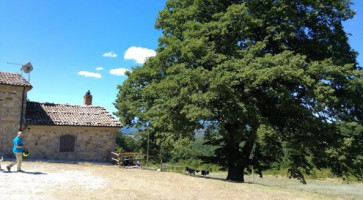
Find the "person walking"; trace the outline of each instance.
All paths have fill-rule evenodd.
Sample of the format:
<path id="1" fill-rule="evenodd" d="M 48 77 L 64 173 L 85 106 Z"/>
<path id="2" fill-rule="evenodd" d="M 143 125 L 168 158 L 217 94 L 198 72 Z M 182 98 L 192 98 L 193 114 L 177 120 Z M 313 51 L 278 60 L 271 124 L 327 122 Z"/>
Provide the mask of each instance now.
<path id="1" fill-rule="evenodd" d="M 17 135 L 18 136 L 14 138 L 13 143 L 14 144 L 13 151 L 14 155 L 15 153 L 16 160 L 10 164 L 10 165 L 6 167 L 9 172 L 11 171 L 11 167 L 12 167 L 17 164 L 17 172 L 23 172 L 25 171 L 21 170 L 22 160 L 22 153 L 25 147 L 27 146 L 24 146 L 22 137 L 22 133 L 20 130 Z"/>

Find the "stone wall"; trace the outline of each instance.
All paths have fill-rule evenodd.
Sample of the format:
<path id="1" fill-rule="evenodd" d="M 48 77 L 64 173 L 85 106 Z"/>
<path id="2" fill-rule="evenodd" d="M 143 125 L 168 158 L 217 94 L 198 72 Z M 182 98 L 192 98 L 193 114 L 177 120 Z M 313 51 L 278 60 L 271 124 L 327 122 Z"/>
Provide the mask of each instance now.
<path id="1" fill-rule="evenodd" d="M 0 156 L 4 156 L 6 157 L 13 156 L 12 151 L 12 139 L 16 136 L 20 126 L 21 117 L 23 118 L 23 124 L 25 115 L 21 116 L 21 108 L 22 108 L 21 103 L 23 99 L 23 111 L 25 114 L 26 106 L 26 101 L 27 93 L 31 88 L 26 86 L 25 90 L 24 99 L 23 94 L 24 87 L 18 86 L 0 85 Z"/>
<path id="2" fill-rule="evenodd" d="M 24 131 L 23 137 L 24 143 L 29 149 L 30 154 L 29 158 L 34 159 L 59 160 L 95 161 L 110 161 L 110 152 L 116 150 L 116 137 L 119 128 L 97 127 L 88 127 L 66 126 L 44 126 L 28 125 Z M 59 152 L 60 144 L 60 137 L 63 135 L 71 135 L 75 137 L 75 147 L 74 152 L 69 153 Z"/>

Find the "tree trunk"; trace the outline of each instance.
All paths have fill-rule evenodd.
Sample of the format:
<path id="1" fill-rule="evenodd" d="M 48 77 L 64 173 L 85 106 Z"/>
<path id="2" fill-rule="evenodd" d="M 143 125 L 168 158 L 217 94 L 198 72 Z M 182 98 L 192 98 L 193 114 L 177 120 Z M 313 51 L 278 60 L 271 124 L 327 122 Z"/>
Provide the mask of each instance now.
<path id="1" fill-rule="evenodd" d="M 227 180 L 235 181 L 240 182 L 244 182 L 244 172 L 245 166 L 242 165 L 242 164 L 238 164 L 234 166 L 229 166 L 228 171 Z"/>
<path id="2" fill-rule="evenodd" d="M 256 131 L 249 134 L 248 138 L 243 148 L 241 149 L 240 147 L 241 139 L 238 139 L 237 134 L 238 136 L 238 130 L 239 124 L 230 124 L 228 123 L 224 126 L 228 133 L 229 133 L 228 137 L 226 141 L 228 158 L 228 171 L 227 180 L 235 181 L 240 182 L 244 182 L 244 170 L 248 165 L 250 154 L 252 150 L 254 142 L 255 142 L 256 138 Z M 244 133 L 239 133 L 242 134 Z"/>
<path id="3" fill-rule="evenodd" d="M 244 182 L 244 170 L 246 165 L 244 165 L 243 161 L 243 157 L 240 151 L 240 145 L 239 147 L 240 141 L 234 136 L 236 136 L 234 131 L 236 131 L 236 129 L 225 129 L 230 133 L 228 138 L 226 141 L 228 158 L 228 171 L 227 180 L 235 181 L 240 182 Z M 230 128 L 232 127 L 228 127 L 226 128 Z"/>

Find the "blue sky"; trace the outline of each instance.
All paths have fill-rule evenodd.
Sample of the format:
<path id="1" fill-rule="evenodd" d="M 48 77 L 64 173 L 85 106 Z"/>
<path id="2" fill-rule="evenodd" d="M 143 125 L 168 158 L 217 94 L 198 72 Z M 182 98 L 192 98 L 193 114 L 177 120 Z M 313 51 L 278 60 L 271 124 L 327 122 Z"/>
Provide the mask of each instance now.
<path id="1" fill-rule="evenodd" d="M 30 61 L 35 69 L 30 73 L 30 81 L 34 88 L 28 94 L 28 98 L 33 101 L 76 104 L 82 104 L 84 95 L 88 89 L 93 96 L 93 105 L 103 106 L 110 112 L 116 111 L 113 105 L 118 91 L 116 86 L 122 83 L 126 77 L 122 75 L 125 70 L 131 70 L 132 66 L 140 65 L 144 57 L 152 54 L 157 47 L 157 41 L 161 33 L 153 27 L 159 10 L 164 7 L 165 1 L 161 0 L 110 0 L 104 1 L 76 0 L 0 0 L 0 71 L 20 73 L 20 66 L 7 64 L 9 62 L 24 64 Z"/>
<path id="2" fill-rule="evenodd" d="M 153 27 L 159 10 L 164 7 L 166 0 L 68 0 L 0 0 L 0 71 L 20 73 L 20 66 L 6 63 L 9 62 L 23 64 L 30 61 L 34 68 L 30 75 L 30 81 L 34 88 L 28 94 L 28 98 L 32 101 L 59 103 L 66 103 L 78 105 L 83 104 L 83 97 L 88 89 L 93 96 L 93 105 L 103 106 L 110 112 L 116 111 L 113 105 L 118 91 L 116 86 L 120 84 L 127 78 L 123 74 L 125 70 L 131 70 L 132 66 L 141 65 L 144 59 L 155 54 L 161 32 Z M 351 33 L 350 42 L 352 48 L 363 54 L 363 30 L 362 26 L 363 16 L 363 1 L 354 0 L 353 9 L 357 11 L 355 18 L 344 23 L 346 32 Z M 363 55 L 358 55 L 358 62 L 363 65 Z"/>

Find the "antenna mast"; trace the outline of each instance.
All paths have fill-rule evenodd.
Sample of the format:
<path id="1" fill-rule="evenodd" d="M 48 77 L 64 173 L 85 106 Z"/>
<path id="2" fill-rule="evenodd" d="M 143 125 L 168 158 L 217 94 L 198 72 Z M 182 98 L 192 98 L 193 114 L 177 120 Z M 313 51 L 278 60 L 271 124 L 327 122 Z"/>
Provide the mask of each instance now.
<path id="1" fill-rule="evenodd" d="M 21 71 L 28 74 L 28 80 L 30 83 L 30 73 L 33 69 L 33 67 L 31 63 L 29 62 L 23 65 L 21 64 L 9 62 L 6 63 L 10 64 L 23 66 L 20 68 Z"/>

